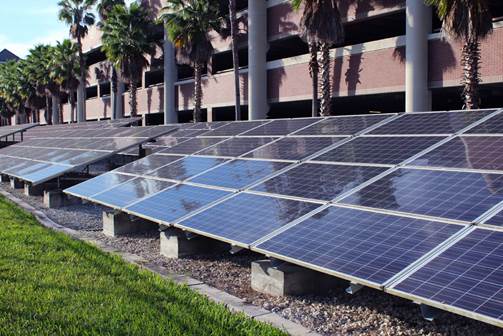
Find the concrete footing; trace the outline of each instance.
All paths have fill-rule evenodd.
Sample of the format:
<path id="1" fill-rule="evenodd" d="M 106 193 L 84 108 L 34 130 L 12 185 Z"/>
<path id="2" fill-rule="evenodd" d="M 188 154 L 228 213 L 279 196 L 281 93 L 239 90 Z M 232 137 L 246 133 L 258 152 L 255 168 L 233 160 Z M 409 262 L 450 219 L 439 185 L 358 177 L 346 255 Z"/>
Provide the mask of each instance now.
<path id="1" fill-rule="evenodd" d="M 27 183 L 25 183 L 24 186 L 24 194 L 27 196 L 39 196 L 43 195 L 44 189 L 44 188 L 42 185 L 34 186 Z"/>
<path id="2" fill-rule="evenodd" d="M 331 276 L 288 263 L 280 263 L 276 265 L 272 260 L 260 260 L 251 263 L 251 287 L 256 291 L 270 295 L 277 296 L 288 296 L 314 294 L 321 294 L 326 293 L 335 288 L 340 287 L 343 281 Z"/>
<path id="3" fill-rule="evenodd" d="M 10 181 L 10 187 L 13 189 L 22 189 L 24 187 L 24 183 L 18 179 L 16 178 L 11 178 Z"/>
<path id="4" fill-rule="evenodd" d="M 3 183 L 10 183 L 10 177 L 6 175 L 0 175 L 0 181 Z"/>
<path id="5" fill-rule="evenodd" d="M 168 258 L 172 258 L 174 259 L 198 254 L 211 252 L 214 253 L 216 252 L 230 250 L 229 244 L 224 243 L 201 236 L 195 236 L 189 240 L 184 231 L 174 228 L 168 228 L 160 233 L 160 254 Z"/>
<path id="6" fill-rule="evenodd" d="M 70 196 L 64 193 L 60 190 L 43 190 L 43 202 L 45 207 L 50 208 L 57 208 L 81 203 L 80 199 Z"/>
<path id="7" fill-rule="evenodd" d="M 129 215 L 124 213 L 103 212 L 103 233 L 108 236 L 115 237 L 126 234 L 139 232 L 157 229 L 158 225 L 149 221 L 143 219 L 137 218 L 133 218 Z"/>

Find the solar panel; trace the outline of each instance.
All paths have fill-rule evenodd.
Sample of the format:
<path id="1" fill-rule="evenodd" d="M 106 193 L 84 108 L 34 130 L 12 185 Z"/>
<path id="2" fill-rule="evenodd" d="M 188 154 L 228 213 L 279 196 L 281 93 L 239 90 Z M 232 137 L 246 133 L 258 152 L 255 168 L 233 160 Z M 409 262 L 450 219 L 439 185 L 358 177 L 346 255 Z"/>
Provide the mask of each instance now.
<path id="1" fill-rule="evenodd" d="M 109 206 L 117 208 L 122 208 L 149 195 L 153 194 L 174 185 L 173 183 L 158 180 L 139 177 L 119 185 L 101 193 L 92 196 L 92 200 L 103 204 Z"/>
<path id="2" fill-rule="evenodd" d="M 208 130 L 212 130 L 220 127 L 229 123 L 231 123 L 228 121 L 215 121 L 211 122 L 202 122 L 192 123 L 189 127 L 188 125 L 187 129 Z"/>
<path id="3" fill-rule="evenodd" d="M 321 118 L 300 118 L 298 119 L 280 119 L 274 120 L 269 123 L 260 126 L 252 130 L 246 132 L 241 135 L 248 136 L 279 136 L 286 135 L 321 120 Z"/>
<path id="4" fill-rule="evenodd" d="M 497 213 L 493 216 L 485 221 L 484 223 L 486 224 L 503 227 L 503 210 Z"/>
<path id="5" fill-rule="evenodd" d="M 161 167 L 173 162 L 183 157 L 181 156 L 153 155 L 150 155 L 139 160 L 134 161 L 119 168 L 114 171 L 118 172 L 127 173 L 141 175 Z"/>
<path id="6" fill-rule="evenodd" d="M 88 198 L 103 191 L 116 186 L 134 178 L 131 176 L 113 173 L 105 173 L 107 174 L 100 175 L 92 179 L 90 179 L 65 190 L 65 192 L 76 196 L 84 198 Z"/>
<path id="7" fill-rule="evenodd" d="M 468 172 L 438 171 L 415 169 L 399 169 L 341 200 L 340 202 L 354 205 L 426 215 L 470 222 L 476 219 L 497 204 L 503 200 L 503 174 L 485 174 Z"/>
<path id="8" fill-rule="evenodd" d="M 346 138 L 343 137 L 287 137 L 256 150 L 246 155 L 245 157 L 253 158 L 266 159 L 289 160 L 299 160 L 304 159 L 317 152 Z"/>
<path id="9" fill-rule="evenodd" d="M 257 137 L 247 138 L 244 137 L 240 138 L 231 138 L 210 148 L 204 150 L 197 153 L 199 155 L 221 156 L 228 157 L 237 157 L 242 155 L 268 143 L 272 142 L 276 138 L 266 137 Z"/>
<path id="10" fill-rule="evenodd" d="M 396 165 L 430 147 L 444 138 L 441 137 L 358 137 L 322 155 L 311 160 L 316 161 L 349 162 L 354 163 L 367 163 Z"/>
<path id="11" fill-rule="evenodd" d="M 234 136 L 250 130 L 265 123 L 270 122 L 267 120 L 261 120 L 259 121 L 238 121 L 232 122 L 216 129 L 215 130 L 211 130 L 204 134 L 204 136 Z"/>
<path id="12" fill-rule="evenodd" d="M 503 317 L 503 232 L 480 229 L 475 229 L 467 235 L 392 288 L 415 298 L 425 299 L 442 306 L 450 306 L 456 308 L 458 313 L 470 316 L 476 314 L 489 319 L 501 326 Z"/>
<path id="13" fill-rule="evenodd" d="M 370 179 L 385 171 L 387 168 L 375 167 L 369 167 L 311 163 L 304 163 L 300 165 L 264 182 L 253 188 L 253 190 L 276 194 L 312 199 L 329 201 L 342 194 L 356 187 L 365 181 Z"/>
<path id="14" fill-rule="evenodd" d="M 249 244 L 285 225 L 295 219 L 319 207 L 319 204 L 278 198 L 241 193 L 200 213 L 190 217 L 175 225 L 178 225 L 188 229 L 194 230 L 242 244 Z"/>
<path id="15" fill-rule="evenodd" d="M 145 174 L 144 175 L 173 180 L 184 180 L 193 176 L 199 174 L 226 161 L 222 159 L 213 158 L 193 157 L 186 157 L 182 159 L 167 165 Z"/>
<path id="16" fill-rule="evenodd" d="M 193 154 L 216 144 L 225 140 L 227 138 L 193 138 L 167 149 L 163 150 L 162 153 L 186 154 L 188 155 Z"/>
<path id="17" fill-rule="evenodd" d="M 331 206 L 258 245 L 257 249 L 268 254 L 272 254 L 277 257 L 319 269 L 329 273 L 335 273 L 344 277 L 354 277 L 378 286 L 382 285 L 417 260 L 461 230 L 464 226 L 423 220 L 346 208 Z"/>
<path id="18" fill-rule="evenodd" d="M 368 134 L 379 134 L 383 135 L 387 134 L 400 135 L 442 134 L 453 134 L 463 129 L 473 123 L 487 116 L 496 110 L 483 110 L 480 111 L 446 112 L 432 112 L 410 113 L 403 114 L 401 117 L 383 125 L 372 131 Z"/>
<path id="19" fill-rule="evenodd" d="M 18 125 L 4 126 L 0 127 L 0 141 L 2 138 L 6 138 L 9 136 L 14 135 L 17 133 L 23 132 L 27 130 L 36 126 L 38 125 L 36 124 L 20 124 L 22 125 Z"/>
<path id="20" fill-rule="evenodd" d="M 472 128 L 465 133 L 474 134 L 503 134 L 503 114 L 501 113 L 498 114 L 483 122 L 479 125 Z"/>
<path id="21" fill-rule="evenodd" d="M 186 129 L 182 129 L 180 130 L 179 130 L 170 134 L 169 136 L 172 137 L 176 138 L 185 137 L 194 137 L 202 134 L 207 132 L 207 130 L 198 130 Z"/>
<path id="22" fill-rule="evenodd" d="M 126 208 L 127 211 L 141 217 L 147 218 L 151 220 L 162 222 L 169 223 L 217 200 L 229 194 L 230 193 L 220 190 L 203 188 L 186 185 L 177 185 L 147 198 Z"/>
<path id="23" fill-rule="evenodd" d="M 421 166 L 459 168 L 494 170 L 503 170 L 503 151 L 500 149 L 503 148 L 503 137 L 495 136 L 460 136 L 453 139 L 430 152 L 427 153 L 410 163 L 410 165 Z"/>
<path id="24" fill-rule="evenodd" d="M 348 135 L 346 136 L 353 135 L 364 130 L 365 129 L 385 120 L 394 115 L 385 114 L 381 115 L 372 115 L 350 116 L 331 117 L 298 131 L 294 133 L 297 135 Z"/>
<path id="25" fill-rule="evenodd" d="M 251 160 L 233 160 L 209 171 L 190 180 L 191 182 L 229 188 L 240 189 L 253 183 L 271 174 L 288 166 L 290 164 L 283 162 Z"/>

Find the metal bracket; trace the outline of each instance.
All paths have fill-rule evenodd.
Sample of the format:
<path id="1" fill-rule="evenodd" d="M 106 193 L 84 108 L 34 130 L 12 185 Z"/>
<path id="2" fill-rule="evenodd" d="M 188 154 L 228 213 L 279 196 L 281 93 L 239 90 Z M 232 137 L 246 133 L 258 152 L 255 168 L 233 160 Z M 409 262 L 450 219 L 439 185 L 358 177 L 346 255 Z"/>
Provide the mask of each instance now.
<path id="1" fill-rule="evenodd" d="M 438 309 L 434 307 L 423 304 L 419 304 L 420 306 L 421 313 L 424 319 L 431 322 L 432 321 L 437 317 L 439 313 L 439 309 Z"/>
<path id="2" fill-rule="evenodd" d="M 365 286 L 355 283 L 353 283 L 351 282 L 349 287 L 345 289 L 346 293 L 353 295 L 354 294 L 355 294 Z"/>
<path id="3" fill-rule="evenodd" d="M 199 236 L 190 232 L 186 231 L 184 232 L 187 240 L 191 240 L 196 238 Z"/>
<path id="4" fill-rule="evenodd" d="M 230 254 L 234 255 L 238 253 L 242 250 L 243 250 L 243 248 L 238 246 L 233 245 L 232 247 L 231 245 L 231 248 L 229 252 L 230 252 Z"/>

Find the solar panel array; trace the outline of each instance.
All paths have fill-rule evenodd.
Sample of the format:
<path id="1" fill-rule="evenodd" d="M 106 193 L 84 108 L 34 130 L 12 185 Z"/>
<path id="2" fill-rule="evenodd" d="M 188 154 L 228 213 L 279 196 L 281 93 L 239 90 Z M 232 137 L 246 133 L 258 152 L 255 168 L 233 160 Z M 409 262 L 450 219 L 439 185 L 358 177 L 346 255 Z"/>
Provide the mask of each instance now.
<path id="1" fill-rule="evenodd" d="M 443 279 L 442 263 L 450 258 L 453 266 L 448 272 L 457 282 L 444 281 L 442 291 L 453 291 L 456 283 L 468 283 L 473 280 L 453 257 L 472 233 L 475 224 L 483 232 L 497 232 L 503 206 L 503 171 L 497 168 L 502 151 L 490 149 L 476 141 L 498 143 L 498 131 L 487 134 L 474 132 L 503 114 L 503 110 L 436 112 L 265 121 L 235 122 L 219 125 L 175 145 L 161 147 L 154 155 L 68 189 L 67 193 L 163 224 L 217 239 L 290 262 L 446 309 L 501 326 L 501 316 L 490 312 L 503 311 L 502 282 L 492 287 L 485 282 L 484 274 L 501 280 L 503 276 L 503 259 L 498 249 L 474 250 L 473 255 L 487 255 L 480 266 L 477 281 L 484 288 L 477 293 L 479 301 L 485 299 L 488 303 L 480 309 L 445 301 L 443 296 L 427 295 L 418 288 L 432 285 L 429 269 L 438 269 L 436 279 Z M 480 240 L 503 244 L 501 235 L 496 234 Z M 435 263 L 444 252 L 448 256 Z"/>
<path id="2" fill-rule="evenodd" d="M 34 127 L 38 125 L 36 124 L 20 124 L 22 125 L 18 125 L 4 126 L 0 127 L 0 141 L 4 141 L 3 140 L 7 141 L 9 136 L 14 136 L 14 140 L 16 136 L 21 137 L 20 138 L 24 136 L 24 132 L 25 132 L 29 129 Z"/>
<path id="3" fill-rule="evenodd" d="M 45 126 L 43 130 L 30 132 L 30 137 L 26 140 L 0 150 L 0 173 L 26 181 L 34 185 L 48 181 L 70 171 L 76 171 L 89 165 L 146 142 L 153 138 L 177 129 L 170 126 L 138 127 L 83 128 L 73 127 L 69 129 L 58 127 Z"/>

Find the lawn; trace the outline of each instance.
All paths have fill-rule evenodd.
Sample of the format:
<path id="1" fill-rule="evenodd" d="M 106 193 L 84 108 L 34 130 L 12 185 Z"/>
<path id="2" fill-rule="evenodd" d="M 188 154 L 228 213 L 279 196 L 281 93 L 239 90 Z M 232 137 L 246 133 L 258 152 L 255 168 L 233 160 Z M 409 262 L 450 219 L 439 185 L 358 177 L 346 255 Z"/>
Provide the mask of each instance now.
<path id="1" fill-rule="evenodd" d="M 236 335 L 284 335 L 281 331 L 238 314 L 231 313 L 224 306 L 216 304 L 186 287 L 179 285 L 125 262 L 117 256 L 106 254 L 91 245 L 70 238 L 42 227 L 35 218 L 0 196 L 0 335 Z"/>

